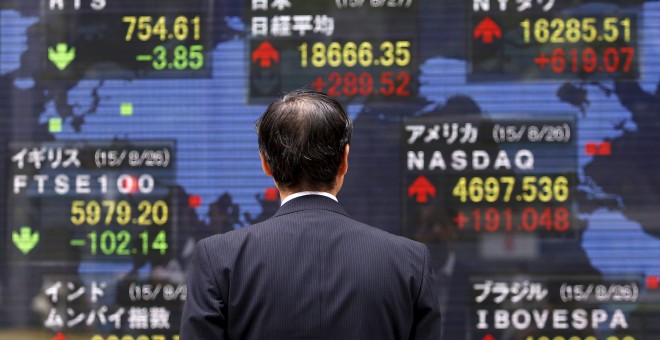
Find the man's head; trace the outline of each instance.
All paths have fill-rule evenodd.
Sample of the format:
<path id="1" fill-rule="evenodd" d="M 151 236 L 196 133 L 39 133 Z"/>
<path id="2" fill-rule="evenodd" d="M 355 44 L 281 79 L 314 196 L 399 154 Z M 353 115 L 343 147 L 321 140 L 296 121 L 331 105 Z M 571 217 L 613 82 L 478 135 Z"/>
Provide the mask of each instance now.
<path id="1" fill-rule="evenodd" d="M 309 190 L 322 191 L 338 190 L 347 168 L 348 145 L 352 134 L 352 124 L 342 106 L 334 99 L 322 93 L 303 90 L 296 90 L 273 102 L 255 124 L 264 171 L 273 177 L 280 190 L 292 192 Z"/>

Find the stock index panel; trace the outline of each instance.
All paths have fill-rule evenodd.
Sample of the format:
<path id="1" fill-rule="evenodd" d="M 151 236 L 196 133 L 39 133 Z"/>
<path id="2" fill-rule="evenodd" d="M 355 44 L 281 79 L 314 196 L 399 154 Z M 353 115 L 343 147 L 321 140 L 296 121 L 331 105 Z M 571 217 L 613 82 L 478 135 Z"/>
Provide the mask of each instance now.
<path id="1" fill-rule="evenodd" d="M 660 66 L 660 3 L 653 1 L 461 0 L 226 0 L 4 0 L 0 6 L 0 339 L 177 340 L 182 307 L 187 295 L 185 272 L 194 243 L 205 237 L 247 227 L 272 216 L 280 205 L 278 191 L 261 170 L 253 123 L 277 95 L 301 87 L 328 93 L 343 103 L 355 124 L 348 175 L 338 199 L 353 217 L 380 229 L 425 243 L 430 250 L 444 322 L 442 340 L 649 340 L 660 335 L 660 134 Z"/>

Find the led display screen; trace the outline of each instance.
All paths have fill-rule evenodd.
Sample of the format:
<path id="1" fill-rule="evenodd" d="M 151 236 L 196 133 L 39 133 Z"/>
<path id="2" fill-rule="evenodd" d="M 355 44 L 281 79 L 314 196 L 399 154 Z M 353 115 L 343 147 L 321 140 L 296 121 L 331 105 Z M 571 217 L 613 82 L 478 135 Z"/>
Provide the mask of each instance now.
<path id="1" fill-rule="evenodd" d="M 324 92 L 340 100 L 354 123 L 349 171 L 338 199 L 352 217 L 375 227 L 425 243 L 430 250 L 443 317 L 443 339 L 504 340 L 657 340 L 660 326 L 660 135 L 660 6 L 656 1 L 454 0 L 3 0 L 0 4 L 0 339 L 178 340 L 182 307 L 187 295 L 185 272 L 194 244 L 204 237 L 247 227 L 272 216 L 281 204 L 276 186 L 261 170 L 254 123 L 274 97 L 299 87 Z"/>

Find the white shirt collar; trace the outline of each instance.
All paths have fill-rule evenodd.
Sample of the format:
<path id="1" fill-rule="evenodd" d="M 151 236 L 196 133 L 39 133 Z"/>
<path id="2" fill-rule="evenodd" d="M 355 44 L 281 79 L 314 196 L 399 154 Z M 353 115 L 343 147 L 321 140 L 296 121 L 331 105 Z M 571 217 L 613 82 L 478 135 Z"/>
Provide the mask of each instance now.
<path id="1" fill-rule="evenodd" d="M 327 197 L 333 199 L 333 200 L 338 202 L 337 197 L 327 192 L 319 191 L 301 191 L 303 192 L 299 192 L 292 194 L 289 195 L 282 200 L 281 205 L 283 205 L 293 199 L 304 196 L 311 195 L 319 195 Z"/>

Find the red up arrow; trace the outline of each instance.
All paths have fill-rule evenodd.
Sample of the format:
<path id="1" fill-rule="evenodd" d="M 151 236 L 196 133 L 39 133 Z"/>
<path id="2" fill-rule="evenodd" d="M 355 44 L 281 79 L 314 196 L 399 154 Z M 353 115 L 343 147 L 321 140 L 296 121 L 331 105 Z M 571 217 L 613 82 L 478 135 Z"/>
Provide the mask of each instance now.
<path id="1" fill-rule="evenodd" d="M 262 68 L 268 68 L 272 66 L 272 61 L 279 62 L 280 55 L 278 51 L 268 42 L 264 41 L 253 51 L 251 59 L 253 63 L 259 62 L 259 66 Z"/>
<path id="2" fill-rule="evenodd" d="M 425 176 L 419 176 L 412 184 L 408 189 L 408 196 L 411 197 L 416 196 L 416 201 L 419 203 L 424 203 L 428 202 L 428 196 L 430 195 L 434 197 L 436 196 L 436 188 L 429 181 Z"/>
<path id="3" fill-rule="evenodd" d="M 54 340 L 67 340 L 67 339 L 64 335 L 64 334 L 60 332 L 59 331 L 53 339 Z"/>
<path id="4" fill-rule="evenodd" d="M 475 40 L 481 38 L 483 43 L 488 44 L 493 43 L 494 37 L 501 38 L 502 36 L 502 32 L 500 27 L 492 20 L 488 17 L 486 17 L 475 27 L 473 35 Z"/>
<path id="5" fill-rule="evenodd" d="M 490 334 L 485 335 L 482 339 L 483 340 L 495 340 L 495 337 Z"/>

